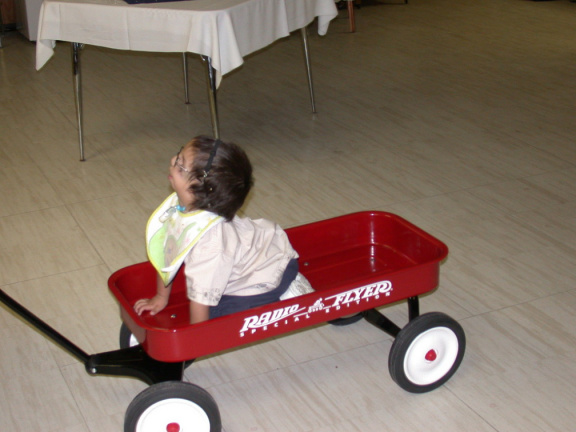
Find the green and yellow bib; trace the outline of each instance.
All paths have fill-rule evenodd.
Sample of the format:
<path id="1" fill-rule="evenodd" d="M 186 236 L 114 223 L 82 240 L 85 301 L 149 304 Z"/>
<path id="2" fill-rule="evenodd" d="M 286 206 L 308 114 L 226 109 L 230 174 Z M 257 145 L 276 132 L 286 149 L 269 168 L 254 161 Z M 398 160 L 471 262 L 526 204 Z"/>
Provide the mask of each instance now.
<path id="1" fill-rule="evenodd" d="M 155 210 L 148 221 L 146 229 L 147 252 L 150 261 L 157 270 L 165 285 L 171 282 L 189 252 L 208 230 L 224 220 L 222 217 L 208 211 L 200 210 L 189 213 L 183 213 L 178 208 L 179 203 L 176 193 L 173 193 Z"/>

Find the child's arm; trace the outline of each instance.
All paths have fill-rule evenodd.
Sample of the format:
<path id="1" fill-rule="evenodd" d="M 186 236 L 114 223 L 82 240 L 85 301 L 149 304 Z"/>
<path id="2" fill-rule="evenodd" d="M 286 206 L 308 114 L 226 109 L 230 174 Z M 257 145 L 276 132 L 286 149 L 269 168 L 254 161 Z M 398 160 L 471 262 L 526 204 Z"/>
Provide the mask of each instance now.
<path id="1" fill-rule="evenodd" d="M 192 324 L 198 323 L 209 319 L 209 306 L 198 303 L 194 301 L 190 301 L 190 320 Z"/>
<path id="2" fill-rule="evenodd" d="M 149 311 L 152 316 L 156 314 L 165 308 L 168 302 L 171 291 L 172 284 L 171 283 L 165 286 L 161 278 L 157 275 L 157 294 L 153 298 L 149 299 L 141 299 L 136 302 L 134 306 L 134 309 L 139 316 L 145 311 Z"/>

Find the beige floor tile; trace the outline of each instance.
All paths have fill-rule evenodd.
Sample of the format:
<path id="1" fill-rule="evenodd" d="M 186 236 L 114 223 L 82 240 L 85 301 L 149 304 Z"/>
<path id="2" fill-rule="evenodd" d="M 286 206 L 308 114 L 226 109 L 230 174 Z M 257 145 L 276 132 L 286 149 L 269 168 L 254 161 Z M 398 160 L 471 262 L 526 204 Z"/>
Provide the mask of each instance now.
<path id="1" fill-rule="evenodd" d="M 146 256 L 144 233 L 148 217 L 155 208 L 155 204 L 149 203 L 149 199 L 144 198 L 138 193 L 134 192 L 128 194 L 118 195 L 82 203 L 73 204 L 69 206 L 71 212 L 87 234 L 90 242 L 112 271 L 145 260 Z"/>
<path id="2" fill-rule="evenodd" d="M 116 303 L 108 291 L 107 282 L 109 271 L 104 265 L 93 267 L 17 283 L 5 287 L 4 291 L 44 320 L 49 320 L 75 313 L 91 308 L 99 308 L 105 311 L 112 308 Z"/>
<path id="3" fill-rule="evenodd" d="M 18 143 L 27 147 L 43 141 L 48 140 L 74 145 L 77 134 L 74 127 L 74 123 L 68 122 L 61 109 L 69 104 L 73 110 L 73 99 L 69 99 L 73 94 L 62 95 L 49 92 L 45 92 L 35 95 L 39 97 L 31 97 L 24 94 L 9 99 L 9 111 L 7 108 L 3 120 L 3 135 L 7 134 L 12 140 L 16 139 Z"/>
<path id="4" fill-rule="evenodd" d="M 445 393 L 441 399 L 436 398 L 425 395 L 416 396 L 408 401 L 402 401 L 401 405 L 384 406 L 373 411 L 368 415 L 362 415 L 344 420 L 336 418 L 329 420 L 335 423 L 313 430 L 316 432 L 359 432 L 374 429 L 401 429 L 408 432 L 416 432 L 424 430 L 433 431 L 458 430 L 470 430 L 488 432 L 494 430 L 492 426 L 479 416 L 471 411 L 468 407 L 455 397 Z"/>
<path id="5" fill-rule="evenodd" d="M 108 270 L 103 266 L 14 284 L 4 288 L 5 292 L 64 337 L 88 354 L 118 349 L 118 339 L 121 322 L 118 305 L 108 290 L 107 285 Z M 64 349 L 50 340 L 32 332 L 38 347 L 44 349 L 43 353 L 31 356 L 28 361 L 35 360 L 40 363 L 62 366 L 77 363 L 79 360 Z M 16 337 L 11 334 L 21 335 L 29 330 L 24 321 L 4 313 L 0 318 L 0 323 L 5 322 L 5 337 L 12 341 L 21 339 L 26 341 L 27 337 Z M 25 365 L 24 359 L 18 359 L 18 364 Z M 27 343 L 23 342 L 22 350 L 26 349 Z"/>
<path id="6" fill-rule="evenodd" d="M 65 367 L 61 369 L 64 380 L 74 397 L 79 411 L 88 424 L 91 431 L 95 428 L 95 423 L 102 418 L 119 430 L 123 420 L 123 415 L 132 400 L 138 393 L 146 388 L 146 384 L 134 379 L 127 378 L 100 376 L 88 376 L 83 365 L 77 364 Z"/>
<path id="7" fill-rule="evenodd" d="M 4 430 L 14 430 L 18 431 L 33 430 L 55 432 L 59 430 L 74 431 L 86 431 L 81 426 L 83 421 L 82 416 L 77 407 L 77 403 L 62 378 L 61 371 L 57 368 L 40 370 L 36 369 L 25 370 L 23 374 L 4 373 L 0 392 L 3 402 L 0 408 L 0 427 Z"/>
<path id="8" fill-rule="evenodd" d="M 90 158 L 90 163 L 78 163 L 78 155 L 75 147 L 73 150 L 68 146 L 49 141 L 45 141 L 35 146 L 33 156 L 45 177 L 48 184 L 66 204 L 81 202 L 117 195 L 133 191 L 132 187 L 122 174 L 122 170 L 111 167 L 107 160 L 99 155 Z"/>
<path id="9" fill-rule="evenodd" d="M 248 57 L 243 67 L 225 77 L 218 93 L 221 136 L 244 146 L 254 165 L 255 186 L 241 214 L 272 219 L 287 227 L 366 209 L 389 211 L 403 216 L 446 243 L 451 252 L 440 270 L 440 286 L 420 299 L 421 312 L 442 311 L 460 321 L 467 335 L 467 353 L 457 374 L 439 390 L 418 396 L 404 392 L 389 377 L 387 364 L 392 338 L 364 321 L 348 327 L 325 325 L 200 359 L 186 370 L 185 378 L 206 388 L 219 403 L 225 432 L 322 432 L 378 430 L 524 432 L 573 430 L 574 420 L 575 287 L 576 171 L 573 61 L 576 9 L 570 1 L 533 2 L 412 0 L 405 6 L 365 0 L 356 12 L 357 33 L 349 33 L 345 10 L 322 38 L 311 28 L 310 42 L 318 113 L 311 114 L 299 33 Z M 194 135 L 212 134 L 203 63 L 190 55 L 190 104 L 184 105 L 181 54 L 130 53 L 87 46 L 83 52 L 86 163 L 79 162 L 69 43 L 57 43 L 54 57 L 40 72 L 34 69 L 35 45 L 12 30 L 4 37 L 0 57 L 0 287 L 88 353 L 117 349 L 119 308 L 105 285 L 111 271 L 146 259 L 143 233 L 150 212 L 170 193 L 166 175 L 170 157 Z M 0 308 L 0 431 L 107 432 L 123 430 L 125 408 L 146 385 L 131 378 L 89 376 L 79 361 L 37 333 L 6 309 Z M 381 308 L 400 327 L 408 321 L 404 303 Z"/>
<path id="10" fill-rule="evenodd" d="M 29 147 L 21 142 L 21 139 L 15 140 L 17 135 L 16 131 L 6 132 L 3 124 L 3 133 L 0 137 L 0 164 L 2 170 L 10 168 L 15 169 L 21 166 L 29 165 L 34 163 L 29 150 L 33 145 Z"/>
<path id="11" fill-rule="evenodd" d="M 119 413 L 117 414 L 108 416 L 102 415 L 96 418 L 87 420 L 86 423 L 88 426 L 87 432 L 97 432 L 120 431 L 123 429 L 124 419 L 124 413 Z"/>
<path id="12" fill-rule="evenodd" d="M 85 423 L 84 423 L 66 428 L 59 428 L 58 430 L 62 431 L 63 432 L 92 432 L 86 427 Z"/>
<path id="13" fill-rule="evenodd" d="M 186 370 L 185 375 L 186 380 L 202 387 L 207 388 L 263 374 L 277 369 L 287 367 L 295 363 L 280 343 L 273 340 L 241 347 L 198 359 Z"/>
<path id="14" fill-rule="evenodd" d="M 0 218 L 0 285 L 46 276 L 101 264 L 101 259 L 93 248 L 82 230 L 69 212 L 65 207 L 55 207 L 47 209 Z"/>
<path id="15" fill-rule="evenodd" d="M 5 377 L 12 377 L 15 379 L 19 376 L 25 376 L 32 372 L 37 375 L 57 368 L 49 350 L 49 342 L 36 332 L 29 327 L 23 325 L 16 317 L 2 309 L 0 313 L 2 317 L 3 324 L 0 336 L 5 352 L 11 354 L 3 356 L 3 360 L 0 366 L 0 370 Z"/>
<path id="16" fill-rule="evenodd" d="M 281 339 L 278 342 L 288 354 L 298 364 L 305 363 L 318 358 L 328 357 L 340 352 L 350 351 L 374 343 L 392 339 L 387 334 L 377 329 L 366 322 L 362 321 L 348 326 L 321 325 L 311 329 L 306 329 L 295 334 Z"/>
<path id="17" fill-rule="evenodd" d="M 408 425 L 409 430 L 414 430 L 432 416 L 438 417 L 439 404 L 446 404 L 459 413 L 458 420 L 452 416 L 443 418 L 436 429 L 432 424 L 431 430 L 439 430 L 451 425 L 462 424 L 471 413 L 466 407 L 445 389 L 426 395 L 412 395 L 401 390 L 391 381 L 382 357 L 387 353 L 390 342 L 381 343 L 312 361 L 247 380 L 238 381 L 226 386 L 219 386 L 210 390 L 223 409 L 223 420 L 226 431 L 257 430 L 295 431 L 342 430 L 343 424 L 355 423 L 380 427 L 395 423 Z M 478 430 L 488 430 L 480 418 L 474 418 L 473 423 L 478 426 Z M 366 430 L 361 427 L 347 430 Z M 342 419 L 351 419 L 348 423 Z M 389 417 L 395 418 L 391 423 Z"/>
<path id="18" fill-rule="evenodd" d="M 560 294 L 478 317 L 468 319 L 463 322 L 469 343 L 465 362 L 462 366 L 461 373 L 447 386 L 466 403 L 473 400 L 478 406 L 478 413 L 498 430 L 563 430 L 573 420 L 571 402 L 574 396 L 574 368 L 569 359 L 574 356 L 574 309 L 576 297 L 573 292 Z"/>
<path id="19" fill-rule="evenodd" d="M 3 166 L 0 175 L 0 200 L 5 204 L 0 211 L 0 217 L 23 213 L 36 211 L 63 204 L 61 197 L 58 193 L 48 182 L 46 177 L 38 170 L 36 165 L 32 163 L 7 166 Z"/>

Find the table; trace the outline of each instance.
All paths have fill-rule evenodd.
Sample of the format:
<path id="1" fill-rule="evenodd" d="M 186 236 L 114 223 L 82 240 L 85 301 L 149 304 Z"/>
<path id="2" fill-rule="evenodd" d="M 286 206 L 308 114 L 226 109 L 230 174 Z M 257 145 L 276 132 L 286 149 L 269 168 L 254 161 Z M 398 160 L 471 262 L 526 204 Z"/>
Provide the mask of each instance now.
<path id="1" fill-rule="evenodd" d="M 315 108 L 308 46 L 305 27 L 318 17 L 318 34 L 325 35 L 330 21 L 338 14 L 333 0 L 200 0 L 130 5 L 121 0 L 45 0 L 40 13 L 36 54 L 36 69 L 40 70 L 53 55 L 56 41 L 71 41 L 73 49 L 72 57 L 74 74 L 80 149 L 80 159 L 84 160 L 82 129 L 82 112 L 80 52 L 84 44 L 116 49 L 155 52 L 183 52 L 184 68 L 186 72 L 186 53 L 200 54 L 207 63 L 209 94 L 214 135 L 219 136 L 216 102 L 216 90 L 222 76 L 240 66 L 245 56 L 263 48 L 299 29 L 302 33 L 313 112 Z"/>

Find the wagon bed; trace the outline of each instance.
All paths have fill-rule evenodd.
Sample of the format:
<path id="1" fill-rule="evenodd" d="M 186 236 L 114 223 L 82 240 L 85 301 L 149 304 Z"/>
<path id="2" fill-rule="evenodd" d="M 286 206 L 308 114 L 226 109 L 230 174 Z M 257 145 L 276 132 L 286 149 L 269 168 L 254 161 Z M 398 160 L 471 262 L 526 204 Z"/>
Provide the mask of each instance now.
<path id="1" fill-rule="evenodd" d="M 446 257 L 448 250 L 444 244 L 409 222 L 394 214 L 374 211 L 355 213 L 292 228 L 286 230 L 293 247 L 299 254 L 300 271 L 309 281 L 315 291 L 312 293 L 196 324 L 190 324 L 189 302 L 186 296 L 185 278 L 182 269 L 174 280 L 170 302 L 164 310 L 153 316 L 148 313 L 137 316 L 132 307 L 138 299 L 152 297 L 156 292 L 156 271 L 148 261 L 121 269 L 110 277 L 109 288 L 120 303 L 122 319 L 148 354 L 156 360 L 167 362 L 184 361 L 306 327 L 423 294 L 436 288 L 438 284 L 440 262 Z"/>

